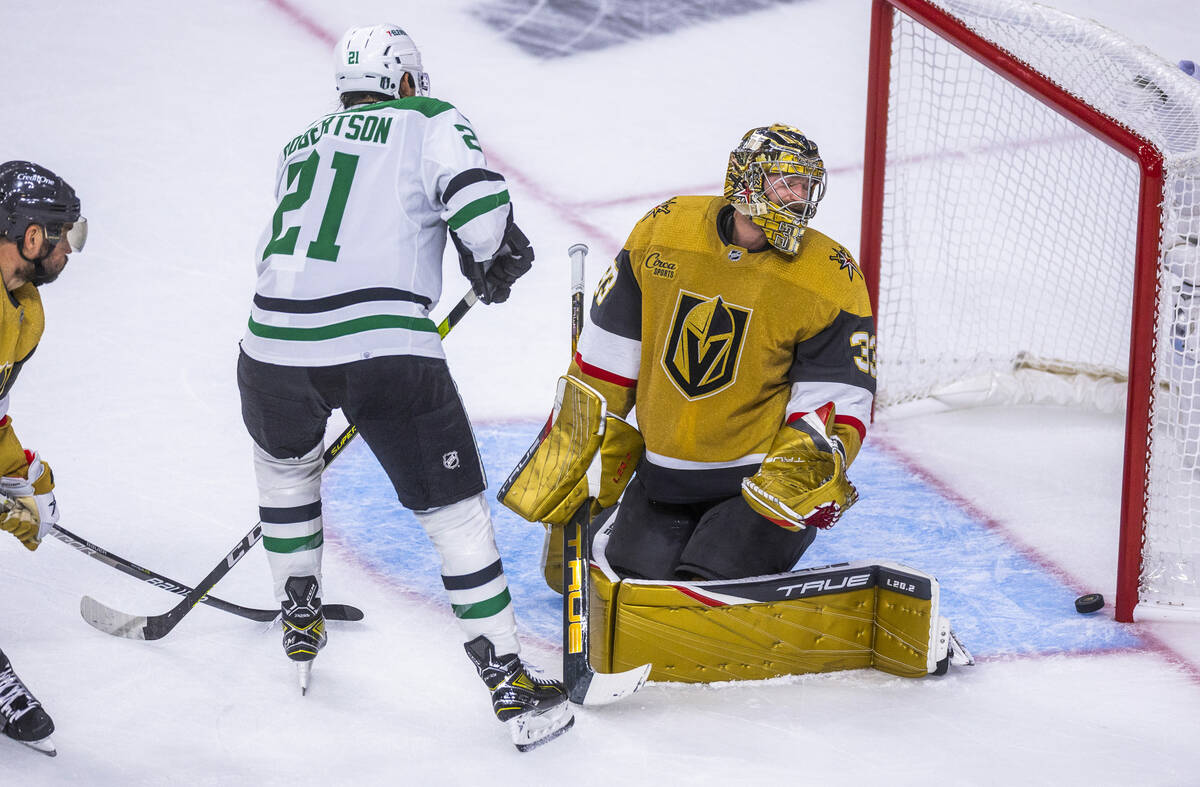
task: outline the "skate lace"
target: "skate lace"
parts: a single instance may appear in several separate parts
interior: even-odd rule
[[[523,670],[530,681],[537,686],[541,687],[545,686],[552,687],[558,687],[559,681],[544,676],[544,672],[538,667],[522,662]]]
[[[9,723],[14,723],[27,713],[40,705],[17,676],[10,665],[0,673],[0,715],[7,719]],[[16,707],[21,699],[25,700],[24,707]]]

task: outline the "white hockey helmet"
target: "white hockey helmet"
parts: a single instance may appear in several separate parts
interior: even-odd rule
[[[382,24],[373,26],[352,28],[345,33],[335,47],[335,82],[338,93],[359,91],[378,93],[398,98],[403,74],[410,73],[417,95],[429,95],[429,76],[422,68],[420,52],[405,31],[396,25]]]

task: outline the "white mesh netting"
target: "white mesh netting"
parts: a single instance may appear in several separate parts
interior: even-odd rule
[[[1079,370],[1124,381],[1128,371],[1140,169],[1137,163],[902,12],[894,14],[879,296],[879,409],[962,387],[963,381],[1022,369]],[[1099,25],[1044,7],[1014,0],[940,0],[931,4],[962,20],[971,31],[1032,67],[1081,101],[1137,133],[1163,154],[1166,178],[1161,211],[1151,444],[1140,601],[1200,608],[1200,292],[1193,307],[1193,285],[1200,280],[1200,83],[1163,59]]]

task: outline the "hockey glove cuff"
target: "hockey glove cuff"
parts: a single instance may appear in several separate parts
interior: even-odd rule
[[[501,303],[507,300],[514,282],[531,269],[534,258],[534,252],[528,239],[513,220],[510,214],[504,237],[498,250],[490,260],[477,261],[456,236],[452,235],[460,256],[460,266],[480,301],[486,304]]]
[[[483,288],[487,297],[480,293],[477,287],[476,293],[486,303],[500,303],[507,300],[511,292],[511,288],[515,281],[531,269],[534,258],[534,252],[528,239],[512,220],[511,215],[502,245],[486,268],[483,279]]]
[[[742,481],[742,495],[752,509],[775,524],[790,530],[799,530],[809,527],[824,529],[834,526],[844,511],[857,501],[857,492],[846,476],[846,454],[841,442],[833,433],[835,409],[831,402],[780,430],[758,472]]]
[[[58,522],[58,510],[53,491],[53,474],[48,464],[43,462],[36,453],[25,451],[27,466],[26,477],[14,476],[0,477],[0,494],[6,499],[1,501],[3,510],[0,514],[0,529],[10,532],[29,550],[35,550],[51,527]]]

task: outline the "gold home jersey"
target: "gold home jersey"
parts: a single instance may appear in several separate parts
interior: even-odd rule
[[[720,230],[721,211],[734,209],[722,197],[675,197],[647,212],[598,286],[571,370],[604,394],[612,410],[624,415],[636,404],[636,421],[645,438],[647,453],[639,472],[651,498],[669,503],[706,500],[737,495],[740,479],[756,471],[781,425],[832,400],[837,408],[837,430],[852,461],[862,443],[875,389],[874,324],[862,273],[846,248],[809,227],[794,258],[771,249],[754,252],[733,244]]]
[[[0,475],[24,474],[26,463],[22,447],[12,432],[10,419],[7,415],[8,396],[22,366],[36,348],[44,330],[44,315],[39,294],[34,285],[27,283],[0,298]]]

